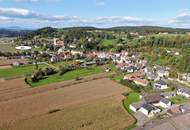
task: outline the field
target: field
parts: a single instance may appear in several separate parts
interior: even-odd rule
[[[29,66],[16,67],[5,69],[0,69],[0,78],[4,78],[17,77],[22,77],[28,74],[31,74],[35,69],[35,65],[27,65]],[[43,67],[46,65],[39,65],[39,67]]]
[[[15,98],[13,97],[6,101],[0,101],[0,129],[5,130],[34,130],[38,129],[43,130],[48,130],[53,129],[55,130],[90,129],[98,130],[103,129],[114,129],[114,130],[126,128],[133,124],[135,120],[126,112],[122,105],[122,93],[131,91],[129,89],[113,81],[106,78],[102,78],[104,79],[100,79],[82,83],[51,90],[45,91],[39,91],[42,89],[48,89],[48,87],[38,88],[28,88],[27,86],[21,85],[22,87],[15,86],[16,88],[12,87],[8,88],[2,86],[0,91],[5,93],[0,93],[0,95],[6,96],[10,96],[16,92],[18,95],[20,90],[21,94],[24,91],[35,91],[35,94],[29,95],[24,95],[28,92],[23,93],[23,96],[19,95],[19,97]]]

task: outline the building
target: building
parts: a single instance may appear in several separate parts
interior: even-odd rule
[[[165,69],[159,69],[157,72],[158,76],[161,77],[168,77],[169,75],[169,71],[168,71]]]
[[[167,83],[163,80],[159,80],[154,83],[154,88],[156,89],[165,90],[163,89],[168,89],[168,87]]]
[[[172,97],[175,97],[176,96],[176,92],[165,92],[160,94],[162,95],[161,96],[168,99]]]
[[[151,94],[144,96],[143,99],[146,103],[150,104],[154,104],[159,103],[162,97],[161,98],[160,94]]]
[[[190,98],[190,89],[189,88],[181,87],[177,89],[177,95],[180,95],[185,97]]]
[[[137,112],[145,103],[144,101],[139,101],[141,102],[134,103],[129,106],[129,107],[133,112]]]
[[[140,85],[145,87],[149,85],[148,84],[149,82],[145,79],[136,78],[133,80],[135,84]]]
[[[153,117],[156,113],[158,113],[162,111],[158,108],[150,104],[145,104],[138,110],[141,112],[145,115],[149,117]]]
[[[172,106],[172,105],[171,101],[165,98],[162,98],[159,103],[159,107],[160,106],[164,108],[168,108]]]
[[[127,72],[132,73],[137,71],[139,69],[137,67],[133,66],[128,66],[130,67],[126,68]]]

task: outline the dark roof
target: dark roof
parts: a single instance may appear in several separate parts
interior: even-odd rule
[[[136,103],[130,104],[137,109],[139,109],[147,102],[141,101]]]
[[[182,91],[186,93],[190,94],[190,89],[185,87],[181,87],[176,90],[178,90]]]
[[[162,97],[161,102],[167,104],[171,102],[167,99],[165,98],[164,97],[163,99]]]
[[[160,80],[155,83],[162,85],[167,85],[167,84],[164,80]]]
[[[155,109],[155,107],[149,104],[144,104],[142,107],[148,111],[156,110]]]
[[[161,99],[161,98],[160,94],[150,94],[152,95],[148,95],[144,97],[144,100],[148,103],[156,103],[160,101]]]

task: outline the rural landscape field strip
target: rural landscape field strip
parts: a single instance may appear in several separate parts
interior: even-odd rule
[[[6,85],[6,82],[9,82],[10,85],[11,83],[13,87],[14,81],[15,81],[19,82],[21,87],[20,86],[18,91],[11,91],[7,93],[1,93],[0,96],[0,102],[2,101],[6,101],[14,99],[23,97],[32,95],[46,92],[53,90],[54,90],[67,87],[71,86],[75,84],[83,83],[84,82],[88,82],[95,79],[104,78],[108,76],[107,74],[98,74],[96,75],[85,77],[85,79],[79,81],[73,80],[62,82],[54,84],[42,86],[37,88],[32,88],[28,86],[25,85],[23,80],[22,79],[18,80],[8,81],[10,80],[6,81],[5,82]],[[6,89],[6,86],[3,87]],[[15,87],[17,88],[17,84]],[[10,82],[12,81],[12,83]]]
[[[105,78],[104,79],[100,79],[89,82],[78,84],[72,86],[54,90],[55,91],[48,91],[44,93],[37,93],[34,95],[27,96],[27,94],[25,97],[7,101],[1,101],[0,104],[0,116],[1,114],[0,124],[8,123],[8,122],[22,119],[26,119],[35,116],[47,113],[48,112],[55,109],[60,109],[74,105],[86,102],[91,102],[95,100],[99,99],[116,95],[122,95],[120,94],[126,91],[129,91],[121,85],[119,85],[113,81]]]

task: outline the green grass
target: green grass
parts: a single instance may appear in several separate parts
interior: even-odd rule
[[[131,116],[133,116],[134,119],[135,117],[131,114],[133,113],[132,109],[131,111],[129,107],[130,105],[130,104],[140,101],[140,97],[139,93],[133,92],[129,93],[129,94],[123,102],[124,107]],[[131,130],[137,127],[136,122],[137,124],[137,120],[135,119],[136,120],[134,124],[127,128],[126,130]]]
[[[102,73],[105,71],[101,68],[103,67],[95,67],[88,69],[89,68],[85,68],[72,71],[68,72],[65,74],[61,76],[58,75],[60,74],[57,74],[49,76],[46,78],[37,82],[31,84],[32,87],[35,87],[43,85],[55,83],[64,81],[69,80],[75,79],[77,77],[83,77],[92,75],[100,73]]]
[[[129,93],[129,94],[124,101],[124,106],[130,114],[131,112],[132,114],[132,109],[131,111],[129,107],[130,105],[130,104],[140,101],[139,95],[140,97],[139,93],[133,92],[131,93]]]
[[[118,82],[120,82],[123,78],[124,76],[121,74],[116,76],[112,79]]]
[[[105,39],[104,41],[103,39],[102,45],[105,46],[114,46],[115,44],[115,40],[109,40]]]
[[[181,96],[177,96],[175,97],[170,98],[170,101],[175,104],[183,104],[189,101],[190,100],[185,97]]]
[[[32,74],[32,73],[35,69],[35,65],[27,65],[29,66],[15,67],[14,67],[6,69],[0,69],[0,77],[3,78],[19,77],[26,76],[24,75]],[[40,68],[44,67],[46,65],[39,65]]]

